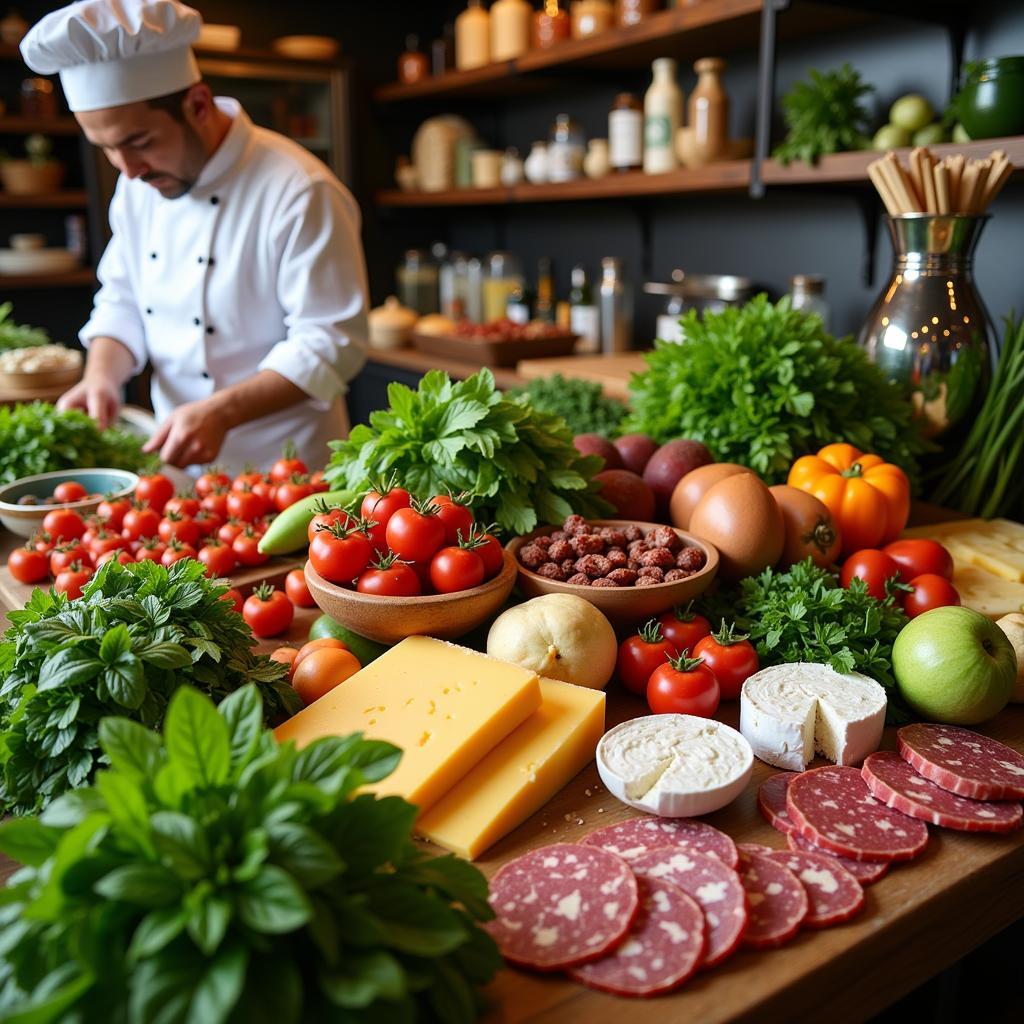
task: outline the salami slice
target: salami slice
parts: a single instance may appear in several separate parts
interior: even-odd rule
[[[878,881],[888,873],[891,862],[877,862],[857,861],[829,853],[796,833],[791,833],[786,837],[790,851],[815,853],[832,857],[864,887]]]
[[[861,910],[865,901],[863,889],[857,880],[839,864],[836,858],[821,854],[793,851],[779,851],[767,856],[790,870],[805,887],[809,902],[809,911],[803,922],[807,927],[823,928],[849,920]]]
[[[774,848],[760,843],[747,842],[737,844],[737,849],[741,855],[745,853],[749,854],[754,853],[767,853],[774,852]]]
[[[782,945],[796,934],[809,911],[809,899],[803,883],[788,868],[771,857],[757,852],[749,853],[746,848],[749,844],[743,844],[740,854],[739,875],[747,896],[748,920],[742,939],[743,945],[753,948],[772,948]]]
[[[912,765],[922,777],[957,795],[978,800],[1024,800],[1024,755],[997,741],[967,729],[946,725],[919,723],[897,730],[899,755]]]
[[[716,859],[686,848],[666,847],[659,849],[652,849],[636,856],[629,864],[637,874],[668,881],[678,886],[701,906],[707,922],[707,944],[704,967],[712,967],[722,962],[738,947],[747,921],[746,894],[736,871]]]
[[[623,996],[644,997],[656,995],[677,988],[696,971],[702,960],[706,941],[704,912],[693,899],[676,886],[662,879],[643,877],[638,879],[641,909],[632,929],[622,943],[607,956],[572,969],[569,976],[593,988]]]
[[[868,756],[860,772],[872,794],[887,805],[909,816],[947,828],[963,831],[1007,833],[1021,828],[1023,816],[1021,803],[1014,801],[980,801],[956,795],[923,778],[912,765],[893,752],[878,752]]]
[[[561,970],[599,958],[623,941],[639,908],[637,880],[623,859],[596,847],[571,844],[553,844],[530,852],[504,865],[490,881],[490,903],[497,917],[487,926],[507,961],[541,971]]]
[[[799,834],[827,852],[856,860],[877,862],[911,859],[923,851],[928,841],[927,825],[886,806],[873,796],[856,768],[839,766],[827,766],[805,772],[791,782],[787,792],[787,810]]]
[[[780,772],[771,776],[761,783],[758,790],[758,805],[762,814],[777,831],[787,834],[794,832],[794,827],[789,817],[786,805],[786,792],[790,782],[800,774],[796,772]]]
[[[680,818],[663,818],[651,816],[638,816],[616,824],[609,825],[590,833],[581,841],[585,844],[601,847],[631,862],[646,851],[669,846],[678,846],[716,858],[730,867],[737,866],[738,856],[734,842],[728,835],[699,820]]]

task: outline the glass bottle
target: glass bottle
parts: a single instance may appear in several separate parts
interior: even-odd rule
[[[670,58],[658,58],[652,64],[653,80],[645,95],[644,106],[644,157],[643,168],[646,173],[663,173],[677,168],[676,137],[682,121],[683,94],[676,80],[677,62]]]
[[[643,166],[643,152],[644,118],[642,105],[637,97],[630,93],[619,93],[609,113],[609,158],[611,168],[616,171],[640,170]]]
[[[532,14],[532,9],[527,0],[495,0],[490,9],[490,60],[495,61],[511,60],[523,54],[529,49]]]
[[[555,309],[554,282],[551,259],[543,256],[538,263],[538,272],[536,296],[534,311],[535,318],[546,323],[555,323]]]
[[[694,70],[698,75],[698,81],[689,99],[689,129],[692,133],[692,147],[697,161],[702,164],[722,159],[726,153],[728,136],[729,99],[721,83],[721,75],[725,67],[725,62],[719,58],[708,57],[695,61]]]
[[[568,12],[560,6],[560,0],[544,0],[541,9],[534,13],[533,46],[544,50],[571,37],[571,20]]]
[[[431,47],[431,70],[433,75],[440,75],[454,69],[454,25],[447,22],[443,27],[442,34],[439,38],[433,41]]]
[[[573,0],[570,10],[572,22],[572,38],[585,38],[599,34],[613,27],[615,19],[614,5],[612,0]]]
[[[548,149],[548,166],[547,179],[551,182],[564,182],[577,179],[582,176],[583,161],[585,152],[583,132],[568,114],[558,114],[552,129]]]
[[[830,306],[824,297],[825,287],[825,278],[819,275],[798,274],[791,277],[790,292],[791,305],[793,309],[797,309],[816,314],[822,319],[825,329],[829,331],[830,321]]]
[[[492,251],[487,257],[482,290],[483,294],[482,313],[483,322],[490,322],[506,316],[509,294],[524,285],[524,280],[519,262],[515,256],[510,253],[502,251]]]
[[[505,316],[514,323],[524,325],[529,323],[532,317],[532,310],[534,306],[534,293],[524,284],[515,285],[513,290],[509,292],[506,305]]]
[[[419,50],[419,41],[416,35],[410,34],[405,39],[406,50],[400,55],[398,63],[398,75],[399,81],[405,84],[415,84],[429,76],[429,64],[427,56]]]
[[[580,336],[575,349],[577,353],[597,353],[600,349],[599,313],[594,301],[593,293],[583,266],[579,265],[573,268],[571,274],[571,289],[569,295],[569,306],[570,310],[569,327],[571,332]]]
[[[398,268],[396,273],[398,297],[403,305],[413,309],[422,316],[438,312],[438,269],[426,250],[411,249],[406,251],[403,262]]]
[[[618,25],[623,26],[638,24],[648,15],[654,12],[657,6],[657,0],[616,0],[616,17]]]
[[[631,345],[632,325],[632,296],[628,285],[623,278],[621,261],[614,257],[606,257],[601,260],[602,276],[599,293],[601,352],[606,355],[628,351]]]
[[[457,70],[468,70],[486,65],[490,59],[490,21],[488,13],[482,4],[482,0],[469,0],[468,7],[457,16],[455,24],[455,61]]]

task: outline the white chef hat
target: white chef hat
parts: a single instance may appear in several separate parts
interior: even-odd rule
[[[27,33],[20,46],[25,63],[38,74],[58,73],[72,112],[102,109],[167,95],[185,89],[200,80],[201,76],[190,45],[198,36],[202,21],[200,13],[176,0],[82,0],[48,14]]]

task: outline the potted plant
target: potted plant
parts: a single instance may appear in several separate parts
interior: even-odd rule
[[[25,139],[26,158],[12,158],[5,154],[0,157],[0,179],[6,191],[18,195],[38,195],[56,191],[61,185],[65,171],[65,165],[52,157],[52,141],[44,135],[32,134]]]

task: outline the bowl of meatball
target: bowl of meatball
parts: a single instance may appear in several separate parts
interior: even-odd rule
[[[561,527],[545,527],[511,541],[506,547],[518,562],[518,588],[528,598],[554,593],[569,593],[585,598],[601,610],[616,627],[631,627],[698,596],[713,583],[719,564],[718,550],[710,543],[685,531],[661,524],[615,520],[587,520],[577,514],[567,518]]]

